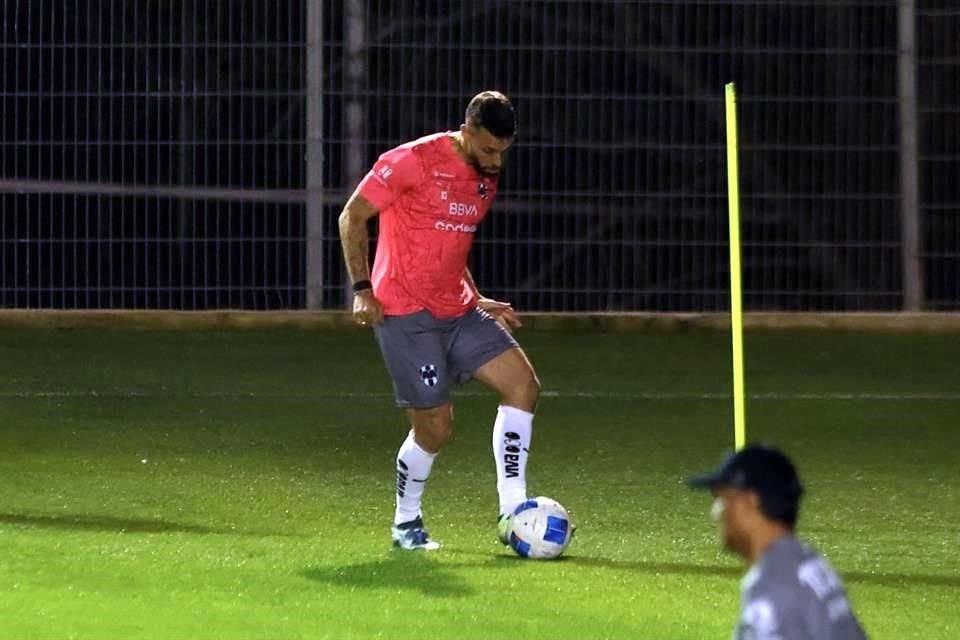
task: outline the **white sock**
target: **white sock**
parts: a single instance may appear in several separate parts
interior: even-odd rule
[[[396,507],[394,521],[395,525],[413,520],[421,516],[421,502],[426,480],[430,474],[433,462],[436,454],[425,451],[415,442],[412,429],[398,451],[396,462],[397,479],[396,490]]]
[[[500,405],[494,422],[492,442],[497,474],[497,484],[500,514],[511,513],[516,507],[527,499],[527,490],[525,472],[531,442],[533,414],[517,408]]]

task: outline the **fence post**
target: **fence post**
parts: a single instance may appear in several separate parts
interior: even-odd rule
[[[312,0],[306,0],[306,135],[306,201],[305,210],[306,232],[305,260],[306,268],[306,308],[319,310],[323,305],[324,249],[323,158],[322,138],[323,134],[323,3]]]
[[[366,98],[363,94],[367,75],[367,48],[365,0],[346,0],[344,6],[344,87],[343,176],[343,184],[346,194],[350,194],[365,174],[367,168],[365,151],[367,115]],[[348,306],[353,298],[348,286],[343,287],[343,306]],[[344,284],[349,285],[348,279],[344,279]]]
[[[918,311],[924,307],[924,289],[922,267],[918,175],[918,122],[915,33],[916,29],[915,0],[898,0],[898,98],[900,122],[900,198],[903,311]]]

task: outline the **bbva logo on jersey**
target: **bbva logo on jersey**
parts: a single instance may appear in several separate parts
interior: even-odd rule
[[[453,216],[462,217],[466,216],[473,217],[477,217],[479,213],[478,205],[459,202],[450,202],[449,204],[448,211],[449,215]]]

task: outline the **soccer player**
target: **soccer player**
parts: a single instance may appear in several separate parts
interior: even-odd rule
[[[466,264],[475,231],[487,213],[497,191],[499,173],[517,132],[516,112],[507,97],[496,91],[483,91],[470,100],[459,130],[431,134],[383,153],[347,201],[339,220],[342,247],[354,294],[353,317],[361,326],[372,326],[394,388],[396,404],[405,410],[412,427],[396,456],[396,505],[392,534],[393,544],[403,549],[438,549],[425,528],[420,503],[435,457],[452,432],[453,420],[450,387],[474,377],[498,392],[501,401],[494,420],[492,440],[499,497],[498,538],[506,545],[510,513],[527,498],[525,472],[531,439],[533,415],[541,387],[531,363],[508,330],[522,324],[511,304],[481,296]],[[379,234],[372,274],[368,262],[368,220],[379,214]]]
[[[773,448],[752,445],[727,458],[715,472],[688,480],[691,486],[711,489],[715,498],[711,512],[719,526],[721,539],[726,548],[739,555],[752,565],[742,583],[742,605],[740,618],[734,634],[735,640],[860,640],[866,637],[852,609],[841,580],[824,558],[794,535],[803,489],[793,464],[782,452]]]

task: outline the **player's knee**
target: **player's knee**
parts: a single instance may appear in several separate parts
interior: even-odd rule
[[[427,451],[433,453],[437,452],[452,436],[453,428],[452,422],[453,416],[452,407],[446,407],[422,413],[416,416],[413,422],[416,443]]]
[[[452,425],[447,424],[445,425],[430,425],[429,428],[416,430],[418,444],[425,450],[431,453],[435,453],[440,450],[452,435]]]
[[[532,370],[524,386],[525,395],[528,398],[532,405],[535,405],[539,398],[542,388],[541,382],[535,373]]]
[[[503,402],[508,405],[516,407],[530,412],[534,411],[540,395],[541,389],[541,384],[538,378],[531,369],[527,374],[510,386],[503,395]]]
[[[452,417],[453,419],[452,409],[444,414],[439,415],[432,426],[432,432],[435,439],[440,445],[444,444],[452,436],[453,430]]]

